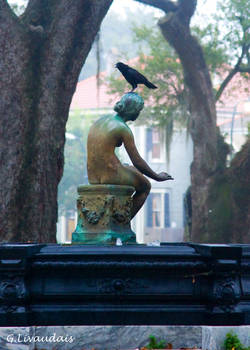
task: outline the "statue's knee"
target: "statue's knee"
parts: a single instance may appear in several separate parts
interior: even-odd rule
[[[147,180],[145,183],[145,191],[147,194],[148,195],[151,189],[151,185],[150,181]]]
[[[141,177],[139,182],[134,186],[136,190],[137,193],[143,194],[147,196],[148,196],[149,193],[151,189],[151,184],[149,180],[145,177]]]

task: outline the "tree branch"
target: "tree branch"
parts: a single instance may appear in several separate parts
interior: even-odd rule
[[[18,22],[18,18],[13,11],[9,5],[7,1],[8,0],[0,0],[0,28],[1,28],[5,27],[5,24],[10,22],[15,21],[17,24]],[[7,30],[8,30],[7,26],[6,29]],[[2,35],[3,33],[0,32]]]
[[[7,64],[10,68],[10,61],[11,63],[13,58],[15,61],[15,57],[25,51],[24,47],[25,47],[26,36],[25,31],[18,17],[11,8],[6,0],[0,0],[0,65],[3,64],[6,68]],[[24,45],[20,45],[21,42]]]
[[[162,10],[167,14],[171,12],[176,12],[183,23],[187,25],[189,24],[190,20],[194,13],[196,8],[197,2],[197,0],[179,0],[178,3],[168,0],[134,0],[136,1]]]
[[[242,47],[242,51],[240,57],[239,57],[237,62],[234,67],[228,74],[220,86],[216,94],[215,99],[217,101],[219,100],[223,92],[229,83],[235,75],[239,72],[248,72],[250,71],[250,67],[241,66],[241,64],[245,54],[246,54],[246,45],[243,45]],[[248,70],[245,70],[245,68],[248,68]]]
[[[50,25],[53,18],[55,14],[56,7],[57,5],[55,0],[29,0],[28,4],[24,12],[21,17],[22,22],[26,24],[27,25],[38,26],[42,26],[42,27],[47,29]]]
[[[165,12],[166,13],[170,12],[174,12],[176,11],[178,7],[177,6],[173,1],[167,0],[134,0],[136,1],[144,4],[147,5],[157,8]]]
[[[238,70],[239,69],[235,68],[233,69],[232,69],[224,80],[221,84],[217,92],[216,93],[215,99],[217,102],[220,98],[222,94],[226,87],[232,79],[238,72]]]
[[[197,5],[197,0],[179,0],[178,3],[179,12],[178,10],[179,17],[189,25],[190,20],[194,13]]]
[[[7,1],[8,0],[0,0],[0,14],[4,12],[5,10],[5,14],[7,10],[9,13],[13,12],[10,7]]]
[[[244,65],[240,66],[238,71],[241,73],[250,73],[250,65]]]

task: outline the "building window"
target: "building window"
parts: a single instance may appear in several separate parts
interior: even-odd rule
[[[159,193],[155,193],[157,194],[152,194],[152,226],[155,227],[161,227],[161,218],[162,212],[161,214],[162,202],[161,194]]]
[[[152,160],[156,159],[160,159],[161,157],[161,149],[160,138],[160,134],[159,130],[154,128],[152,131]]]
[[[146,133],[146,145],[147,159],[152,162],[160,162],[164,161],[164,149],[162,141],[161,143],[162,138],[161,135],[161,131],[157,128],[153,128],[151,129],[147,129]]]
[[[146,208],[147,206],[146,215],[146,225],[147,227],[158,228],[170,227],[170,220],[169,199],[169,193],[159,192],[157,193],[150,193],[147,199]]]

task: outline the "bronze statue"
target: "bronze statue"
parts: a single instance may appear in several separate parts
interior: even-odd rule
[[[134,138],[132,132],[126,123],[128,121],[135,121],[139,115],[144,106],[144,101],[138,94],[130,92],[124,95],[119,102],[118,101],[113,109],[118,113],[113,116],[104,116],[95,122],[89,131],[87,148],[88,158],[88,175],[89,183],[93,185],[100,184],[107,184],[131,186],[135,188],[135,192],[133,199],[131,213],[131,219],[135,216],[144,203],[151,189],[151,185],[149,181],[144,175],[145,175],[157,181],[174,180],[171,176],[164,172],[158,174],[153,171],[145,161],[141,158],[135,145]],[[115,148],[120,146],[124,144],[126,150],[134,166],[123,165],[119,160],[115,154]]]

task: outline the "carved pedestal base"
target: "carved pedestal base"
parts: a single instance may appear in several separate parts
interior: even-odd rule
[[[78,192],[79,196],[77,201],[78,217],[78,221],[76,229],[72,236],[72,244],[115,244],[118,238],[124,243],[136,244],[136,237],[130,226],[131,214],[132,199],[131,197],[134,192],[134,188],[129,186],[109,185],[88,185],[86,186],[78,186]]]

